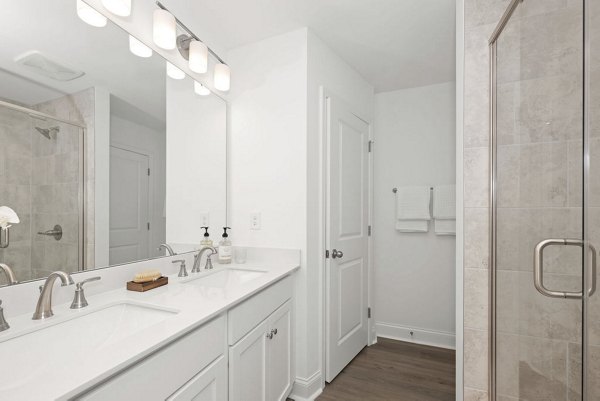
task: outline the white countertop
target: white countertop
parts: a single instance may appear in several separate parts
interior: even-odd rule
[[[210,320],[298,269],[298,262],[278,263],[254,263],[223,265],[215,264],[215,269],[197,274],[191,274],[186,278],[179,278],[175,275],[169,275],[169,284],[143,293],[128,291],[124,288],[87,296],[89,306],[79,310],[71,310],[68,303],[53,306],[54,316],[42,321],[32,321],[30,313],[9,318],[10,329],[0,334],[0,398],[8,400],[34,400],[67,399],[100,382]],[[96,350],[90,345],[86,348],[85,339],[76,347],[77,352],[67,349],[56,349],[50,341],[44,346],[49,352],[32,355],[15,344],[11,345],[11,340],[46,327],[68,321],[82,314],[87,314],[121,302],[139,303],[178,312],[162,321]],[[222,288],[208,288],[182,283],[188,278],[205,276],[229,268],[267,271],[263,275],[245,283],[235,283]],[[9,382],[4,381],[9,377],[14,378]]]

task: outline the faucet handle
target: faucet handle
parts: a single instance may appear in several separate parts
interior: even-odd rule
[[[185,260],[181,259],[177,259],[179,260],[173,260],[172,263],[180,263],[180,270],[178,276],[179,277],[187,277],[188,275],[186,267],[186,263]]]
[[[11,327],[10,326],[4,317],[4,311],[2,305],[2,300],[0,300],[0,332],[7,330]]]
[[[213,265],[212,263],[211,256],[214,254],[212,253],[208,255],[207,256],[205,268],[205,270],[209,270],[213,269]]]
[[[72,309],[80,309],[89,305],[85,297],[83,285],[89,282],[101,280],[101,276],[96,276],[81,281],[81,282],[76,283],[76,288],[73,301],[70,307]]]
[[[101,280],[101,277],[99,276],[95,276],[81,281],[76,283],[76,290],[81,290],[83,289],[83,285],[89,282],[91,282]]]

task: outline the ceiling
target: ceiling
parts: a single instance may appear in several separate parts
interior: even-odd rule
[[[380,92],[451,81],[455,80],[455,0],[225,0],[163,0],[165,4],[182,20],[214,47],[230,49],[307,26],[343,59],[355,69]]]

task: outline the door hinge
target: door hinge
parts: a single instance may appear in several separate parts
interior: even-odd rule
[[[331,251],[327,250],[325,252],[325,258],[329,258],[330,256],[330,252]]]
[[[148,168],[147,171],[147,175],[150,176],[150,168]]]
[[[147,222],[147,229],[149,232],[150,228],[150,222]]]
[[[371,236],[372,234],[372,227],[370,224],[368,227],[368,236]]]
[[[368,152],[372,152],[373,150],[374,145],[374,141],[373,140],[369,140],[368,145]]]
[[[368,314],[368,318],[371,318],[371,309],[372,308],[368,307],[367,314]]]

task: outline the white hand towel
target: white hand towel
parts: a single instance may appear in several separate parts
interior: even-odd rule
[[[429,220],[396,220],[396,230],[400,232],[413,233],[417,232],[421,232],[425,233],[428,232],[429,226]]]
[[[433,202],[433,215],[434,219],[456,219],[456,189],[455,185],[441,185],[434,187]]]
[[[452,236],[456,235],[456,221],[453,219],[437,219],[433,222],[435,227],[434,229],[436,235],[452,235]]]
[[[406,187],[398,188],[396,195],[396,220],[425,220],[427,221],[431,219],[430,208],[430,202],[431,198],[430,189],[428,186],[423,186],[419,187]]]

